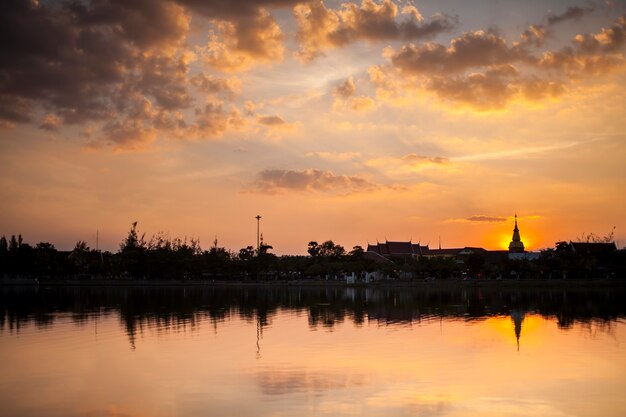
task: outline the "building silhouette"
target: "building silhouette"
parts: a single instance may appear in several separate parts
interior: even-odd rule
[[[512,240],[509,245],[509,252],[512,253],[524,253],[525,251],[524,245],[522,241],[521,240],[517,222],[517,214],[515,214],[515,224],[513,232]]]

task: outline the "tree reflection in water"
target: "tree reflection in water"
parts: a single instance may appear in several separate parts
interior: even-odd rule
[[[468,320],[479,320],[495,316],[510,316],[514,323],[516,337],[519,341],[525,314],[538,314],[547,318],[556,318],[559,328],[569,328],[575,323],[593,323],[609,326],[610,322],[626,316],[626,288],[584,288],[566,289],[562,288],[516,289],[472,288],[450,289],[399,287],[354,288],[314,286],[230,285],[226,286],[164,287],[86,287],[0,287],[0,331],[19,332],[23,325],[33,323],[40,328],[51,326],[59,314],[70,315],[74,323],[81,324],[105,315],[118,314],[133,348],[137,334],[145,325],[170,332],[189,327],[194,329],[199,321],[209,318],[215,325],[233,316],[257,323],[258,343],[262,337],[263,328],[269,325],[280,308],[308,314],[308,326],[330,328],[349,319],[358,326],[369,320],[388,325],[407,325],[424,320],[436,318]]]

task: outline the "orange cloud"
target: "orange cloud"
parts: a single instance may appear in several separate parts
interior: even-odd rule
[[[196,123],[183,132],[199,139],[203,139],[218,136],[231,129],[239,129],[243,127],[245,123],[241,116],[240,111],[234,106],[229,110],[225,110],[221,103],[207,103],[203,109],[195,109]]]
[[[288,191],[310,191],[339,193],[343,194],[356,192],[371,191],[377,188],[376,185],[363,178],[357,176],[337,175],[330,171],[326,171],[315,169],[306,169],[301,171],[274,169],[269,169],[260,172],[253,186],[256,191],[270,194]]]
[[[412,165],[417,165],[425,163],[441,164],[445,164],[450,163],[449,158],[439,156],[429,157],[431,156],[418,155],[414,153],[404,155],[401,159],[406,162]]]
[[[396,51],[388,47],[384,53],[390,60],[390,66],[376,66],[369,69],[370,80],[377,88],[377,96],[399,104],[417,91],[426,91],[432,93],[445,103],[453,105],[461,104],[470,109],[482,112],[507,108],[512,103],[540,103],[547,99],[556,99],[567,93],[568,87],[576,78],[605,75],[611,71],[624,67],[623,53],[617,53],[624,47],[626,36],[626,17],[620,17],[611,27],[596,34],[577,35],[572,46],[556,51],[546,51],[537,58],[529,48],[540,46],[546,34],[544,29],[538,26],[532,26],[523,33],[520,41],[509,46],[504,38],[492,32],[478,31],[464,34],[452,40],[449,47],[433,42],[418,46],[409,44]]]
[[[375,102],[372,98],[365,96],[354,96],[356,90],[356,86],[352,77],[350,77],[343,82],[333,88],[332,92],[335,99],[333,104],[333,108],[337,109],[345,107],[356,112],[364,112],[370,110],[375,106]]]
[[[341,98],[346,99],[350,97],[355,93],[356,89],[352,76],[347,79],[347,80],[333,88],[333,95]]]
[[[272,16],[265,9],[259,9],[256,14],[232,21],[224,20],[212,20],[215,30],[209,33],[209,40],[205,48],[200,50],[205,62],[214,68],[226,72],[246,70],[260,63],[268,63],[282,59],[284,52],[284,37],[280,28]]]
[[[56,131],[62,125],[62,121],[58,117],[53,114],[47,114],[42,121],[39,127],[44,130],[51,131]]]
[[[523,51],[508,46],[505,39],[494,33],[480,30],[466,33],[452,40],[450,46],[446,48],[440,44],[431,42],[420,46],[410,44],[403,47],[398,52],[387,50],[391,62],[395,67],[408,74],[449,74],[460,73],[470,68],[498,66],[523,59]]]
[[[340,47],[361,40],[375,41],[384,40],[402,39],[406,40],[428,38],[440,33],[450,31],[456,24],[455,19],[442,15],[433,16],[430,21],[425,23],[421,13],[413,5],[406,5],[399,10],[397,4],[391,0],[384,0],[380,3],[370,0],[362,0],[361,5],[351,2],[342,3],[341,9],[335,10],[327,8],[321,0],[315,0],[311,2],[300,4],[293,9],[298,25],[298,39],[300,43],[300,50],[298,55],[302,61],[307,62],[322,54],[324,50]],[[398,16],[404,16],[404,19],[398,20]]]
[[[200,91],[207,94],[215,96],[219,96],[231,99],[239,93],[241,89],[241,81],[236,78],[220,78],[202,73],[200,73],[190,78],[191,84],[195,86]]]

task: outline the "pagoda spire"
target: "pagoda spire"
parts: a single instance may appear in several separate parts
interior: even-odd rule
[[[525,250],[523,242],[521,240],[517,220],[517,215],[515,212],[515,224],[513,232],[512,240],[509,245],[509,252],[516,253],[523,253]]]

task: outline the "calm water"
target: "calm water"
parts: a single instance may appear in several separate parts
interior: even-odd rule
[[[626,292],[622,290],[437,290],[251,287],[215,288],[30,288],[0,287],[0,417],[79,416],[143,417],[147,416],[559,416],[626,417]]]

